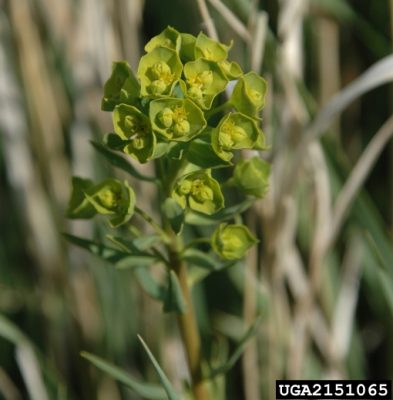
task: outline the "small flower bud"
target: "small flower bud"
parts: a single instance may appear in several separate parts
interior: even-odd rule
[[[150,90],[152,94],[162,94],[167,89],[167,85],[166,84],[163,80],[159,79],[152,81],[151,85],[150,86]]]
[[[187,134],[190,130],[190,125],[188,121],[186,120],[181,120],[174,125],[174,132],[177,136],[181,136]]]
[[[188,94],[191,98],[196,99],[200,99],[204,96],[203,95],[202,89],[195,85],[192,85],[188,90]]]
[[[178,189],[179,193],[183,195],[187,195],[190,193],[192,186],[192,182],[188,180],[185,180],[181,182]]]
[[[167,75],[171,74],[171,70],[167,63],[161,61],[157,61],[150,69],[151,73],[154,79],[161,79],[166,75]]]
[[[166,128],[168,128],[172,126],[173,122],[173,112],[170,108],[166,107],[160,113],[158,118],[161,124]]]

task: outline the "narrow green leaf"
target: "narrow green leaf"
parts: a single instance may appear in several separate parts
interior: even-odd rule
[[[147,253],[139,251],[135,248],[132,252],[130,250],[126,251],[126,249],[119,250],[105,245],[101,243],[99,243],[72,235],[64,233],[64,237],[70,242],[78,246],[87,250],[91,253],[110,263],[114,264],[117,268],[121,269],[144,266],[149,266],[158,261],[157,257]]]
[[[205,269],[212,270],[216,270],[220,267],[218,266],[219,262],[215,258],[203,251],[193,248],[189,248],[184,251],[182,258],[189,264],[199,266]]]
[[[261,317],[258,317],[244,335],[240,340],[235,350],[228,360],[223,365],[212,370],[210,377],[212,379],[218,375],[227,373],[231,369],[232,369],[243,353],[249,339],[255,335],[258,327],[261,321]]]
[[[166,288],[153,279],[149,272],[146,268],[140,267],[141,268],[136,268],[134,272],[138,282],[145,292],[150,296],[155,299],[160,301],[164,301],[166,296]]]
[[[187,307],[183,296],[181,288],[180,283],[174,271],[170,270],[168,276],[168,285],[164,302],[163,307],[164,312],[171,312],[184,313]]]
[[[160,236],[153,234],[148,235],[144,235],[136,238],[132,240],[128,240],[110,235],[105,236],[121,250],[127,252],[131,253],[138,252],[143,252],[149,249],[156,244],[161,240]]]
[[[158,385],[147,383],[142,383],[137,380],[131,376],[124,370],[116,366],[97,356],[87,352],[81,352],[81,356],[90,362],[96,367],[110,376],[116,380],[120,382],[135,392],[140,396],[146,399],[153,400],[163,400],[166,398],[164,390]]]
[[[144,341],[140,335],[138,335],[138,338],[143,346],[159,377],[163,387],[167,395],[168,400],[180,400],[180,399],[169,380],[161,368],[157,361]]]
[[[224,221],[228,220],[232,218],[236,215],[241,213],[247,210],[256,200],[251,199],[247,199],[239,204],[225,208],[216,213],[212,215],[204,215],[191,211],[186,214],[186,223],[193,225],[210,225],[215,222]]]
[[[157,262],[157,258],[153,256],[149,255],[128,255],[123,258],[117,262],[116,263],[116,268],[120,269],[124,269],[140,267],[148,267],[153,265]]]
[[[182,229],[184,221],[184,211],[181,206],[177,202],[177,201],[172,198],[167,198],[164,203],[162,208],[164,213],[168,220],[173,230],[176,234],[180,233]]]
[[[104,145],[97,142],[91,141],[94,148],[110,162],[110,164],[116,167],[121,169],[131,175],[138,179],[150,182],[156,182],[156,178],[154,177],[147,176],[141,173],[130,163],[123,157],[117,154],[110,150]]]

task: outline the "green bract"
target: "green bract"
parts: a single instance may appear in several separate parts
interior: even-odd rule
[[[257,112],[262,109],[265,103],[265,97],[267,88],[267,84],[265,80],[254,72],[249,72],[239,79],[234,88],[230,101],[233,106],[235,106],[238,111],[251,116],[256,116]]]
[[[256,145],[261,134],[256,124],[255,120],[241,113],[236,112],[234,113],[230,113],[223,117],[218,126],[213,130],[212,137],[212,146],[217,155],[223,160],[228,161],[233,157],[232,151],[238,149],[251,149]]]
[[[185,33],[181,33],[181,41],[180,56],[181,60],[187,62],[187,61],[191,61],[195,59],[195,47],[196,39],[193,35]]]
[[[143,56],[140,61],[137,74],[141,84],[141,95],[144,96],[154,95],[152,96],[163,95],[167,95],[171,94],[174,85],[180,77],[182,72],[182,65],[177,52],[175,50],[164,47],[156,47],[150,52]]]
[[[208,37],[202,32],[200,32],[196,39],[195,46],[195,59],[202,58],[209,60],[218,62],[223,61],[227,58],[230,47],[216,41]]]
[[[209,173],[203,170],[201,170],[186,175],[180,178],[175,184],[172,196],[184,210],[187,206],[191,209],[208,215],[212,215],[224,207],[224,199],[218,182],[211,177]]]
[[[243,258],[246,254],[247,250],[257,243],[258,241],[245,225],[237,224],[227,224],[220,224],[212,236],[211,243],[213,250],[222,258],[228,260],[235,260]]]
[[[163,98],[155,100],[150,103],[150,119],[154,130],[169,140],[182,141],[188,141],[193,138],[206,127],[206,121],[202,111],[191,101],[187,99]]]
[[[184,74],[186,79],[187,89],[187,96],[194,100],[198,105],[204,109],[210,109],[213,101],[216,96],[224,90],[228,82],[228,81],[218,64],[215,62],[204,59],[199,59],[197,60],[186,63],[184,67]]]
[[[181,41],[180,32],[169,26],[163,30],[160,34],[152,38],[145,46],[145,51],[150,52],[158,47],[164,47],[172,49],[178,51],[180,50]]]
[[[114,227],[121,225],[128,221],[132,216],[134,212],[135,202],[135,193],[126,181],[123,183],[114,179],[109,179],[105,180],[99,184],[95,185],[91,181],[77,177],[73,177],[72,183],[73,187],[71,198],[67,212],[68,218],[75,218],[84,219],[91,218],[97,214],[112,216],[109,222]]]
[[[112,111],[116,105],[123,103],[128,104],[135,104],[139,96],[140,91],[140,87],[127,62],[121,61],[112,63],[112,73],[110,77],[104,85],[104,94],[101,106],[102,110],[107,111]]]
[[[250,158],[252,159],[239,161],[235,167],[233,179],[235,184],[246,194],[261,198],[266,194],[268,187],[268,181],[270,173],[270,164],[258,157]]]
[[[230,62],[226,60],[224,60],[219,64],[226,77],[230,80],[239,78],[243,73],[242,69],[241,68],[238,63],[234,62]]]
[[[123,104],[122,104],[115,107],[113,115],[113,123],[115,132],[124,142],[123,151],[127,154],[131,155],[136,158],[139,162],[144,163],[152,157],[156,144],[156,139],[153,133],[149,119],[139,110],[135,107]]]

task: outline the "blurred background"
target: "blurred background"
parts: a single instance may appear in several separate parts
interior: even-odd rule
[[[186,378],[184,357],[172,315],[162,315],[161,306],[142,292],[131,271],[122,271],[66,243],[61,233],[70,232],[86,237],[101,236],[103,226],[64,220],[72,174],[98,179],[115,173],[88,143],[111,130],[111,115],[100,111],[101,95],[113,61],[126,59],[135,70],[147,40],[169,25],[183,32],[197,34],[202,30],[226,43],[235,40],[231,55],[246,70],[253,69],[266,78],[270,86],[262,123],[271,148],[261,155],[273,164],[269,195],[244,216],[261,241],[259,248],[251,252],[244,266],[211,275],[195,288],[195,300],[207,353],[230,351],[258,314],[262,316],[260,327],[227,379],[226,399],[273,399],[275,378],[393,379],[393,150],[392,137],[393,73],[393,0],[381,0],[55,0],[0,0],[0,400],[50,399],[113,400],[140,398],[84,361],[78,353],[86,349],[119,365],[141,380],[158,380],[135,336],[141,333],[178,389]],[[154,208],[155,192],[138,186],[137,200]]]

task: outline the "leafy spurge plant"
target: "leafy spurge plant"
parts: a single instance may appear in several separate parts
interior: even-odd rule
[[[257,240],[245,225],[241,224],[241,215],[256,199],[264,196],[267,190],[270,168],[267,162],[256,156],[242,161],[241,149],[264,150],[265,142],[258,115],[265,102],[266,82],[254,72],[244,74],[238,64],[227,59],[230,46],[214,41],[202,33],[195,37],[169,27],[145,45],[146,54],[141,57],[136,77],[127,63],[123,61],[113,63],[112,73],[104,87],[102,110],[113,112],[113,132],[106,135],[102,143],[94,143],[95,148],[113,165],[122,169],[137,179],[157,186],[157,199],[151,200],[159,211],[155,217],[148,214],[139,203],[130,182],[111,178],[98,183],[78,177],[73,178],[68,213],[69,218],[89,219],[98,214],[109,217],[109,227],[132,226],[133,213],[142,218],[155,230],[154,235],[141,234],[137,229],[122,229],[118,236],[109,235],[110,244],[98,244],[109,251],[99,253],[118,266],[134,268],[143,288],[163,303],[163,311],[177,313],[192,380],[192,393],[197,400],[219,398],[206,383],[217,374],[203,368],[204,360],[191,299],[188,275],[196,267],[207,269],[204,275],[241,261]],[[144,176],[128,158],[141,163],[154,162],[155,176]],[[159,283],[151,276],[149,267],[156,266],[165,268],[167,279]],[[72,242],[91,250],[97,247],[95,242],[67,235]],[[205,225],[211,233],[206,237],[198,237],[194,225]],[[236,80],[232,93],[225,92],[230,80]],[[168,381],[163,384],[167,391]]]

